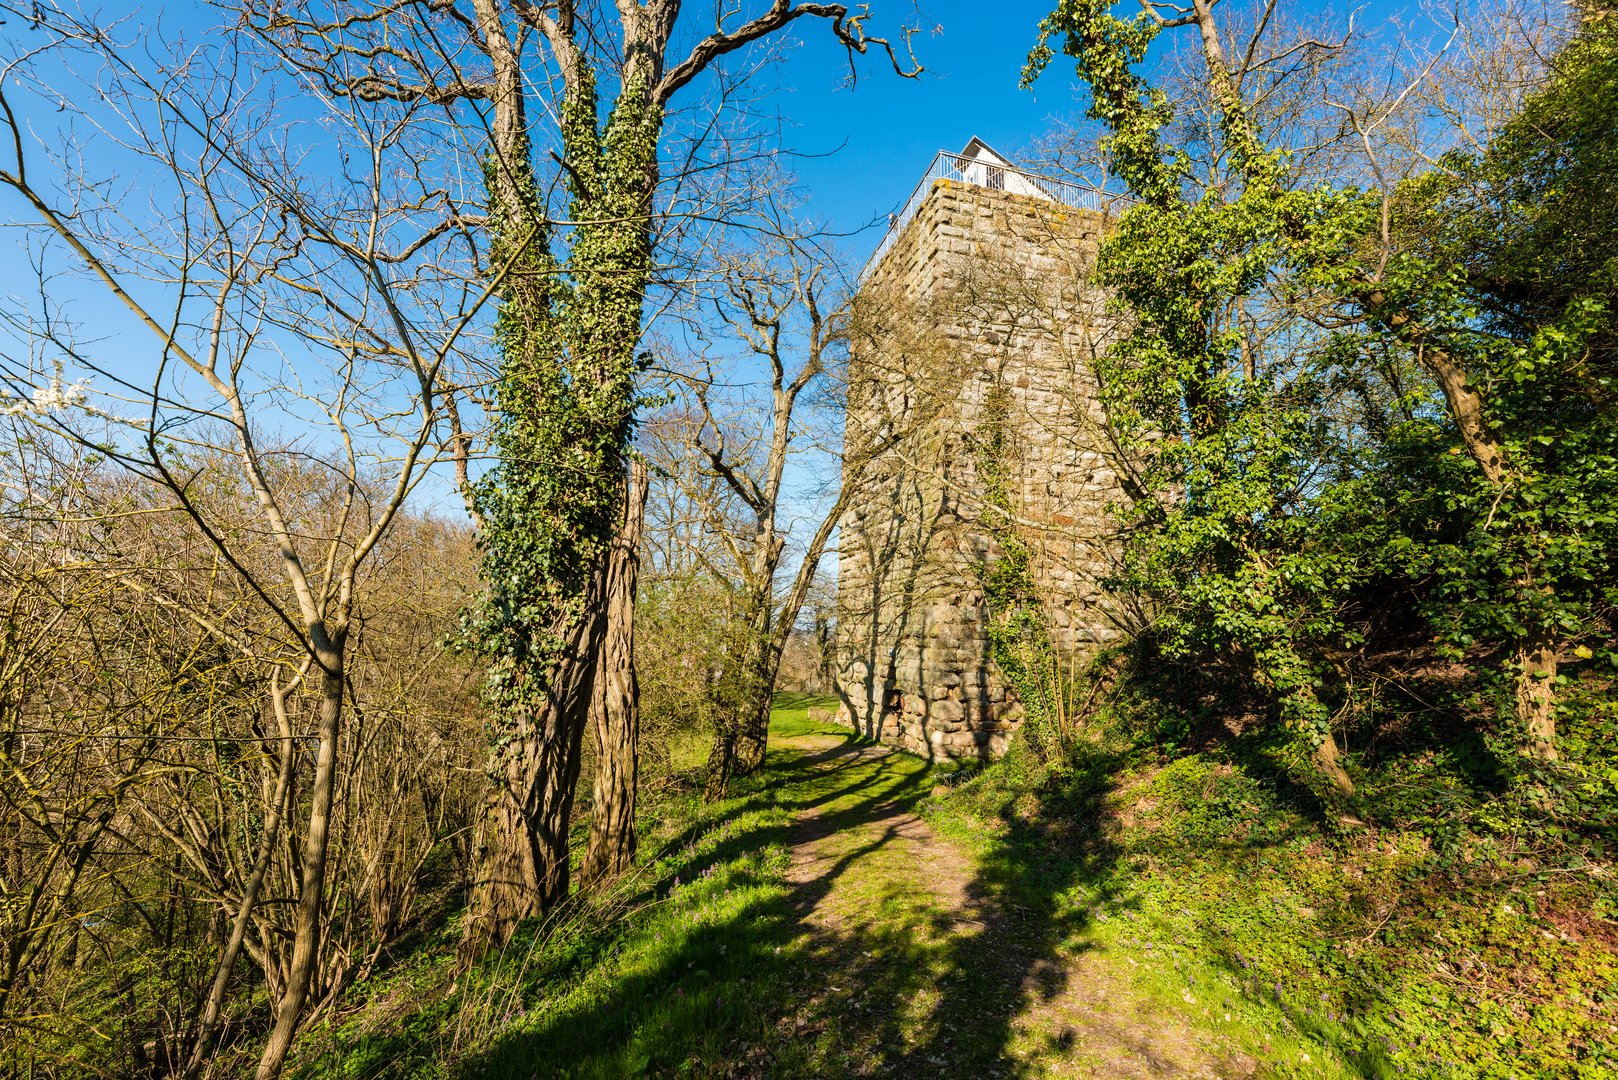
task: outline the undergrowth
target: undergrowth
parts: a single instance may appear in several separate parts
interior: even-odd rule
[[[294,1075],[306,1078],[414,1077],[424,1079],[721,1075],[765,1051],[776,1012],[759,988],[786,985],[793,969],[795,922],[787,903],[785,834],[796,813],[768,772],[735,785],[735,796],[709,806],[700,803],[700,748],[688,748],[641,806],[643,861],[610,890],[574,900],[543,923],[526,925],[505,948],[466,969],[456,962],[457,924],[452,917],[395,969],[356,988],[318,1031],[310,1032]],[[824,700],[781,694],[771,730],[777,735],[817,731],[806,710]],[[774,754],[776,767],[792,755]]]
[[[775,751],[769,767],[724,802],[704,807],[697,798],[699,747],[689,755],[690,778],[661,783],[645,807],[644,862],[612,890],[576,902],[467,970],[455,962],[455,919],[443,920],[406,959],[357,987],[306,1045],[299,1077],[524,1077],[922,1075],[1020,1073],[1008,1053],[1030,990],[984,1004],[981,972],[991,940],[905,938],[878,888],[838,960],[804,934],[801,890],[787,876],[793,822],[810,813],[828,829],[869,816],[877,806],[918,805],[936,829],[972,856],[973,892],[1014,914],[1020,948],[1115,987],[1139,1007],[1234,1055],[1236,1074],[1266,1078],[1618,1078],[1618,928],[1611,919],[1608,870],[1587,838],[1550,833],[1562,795],[1478,738],[1415,746],[1361,731],[1353,761],[1364,827],[1348,827],[1296,777],[1297,755],[1260,726],[1220,736],[1126,682],[1059,763],[1017,749],[990,767],[951,775],[904,756]],[[833,734],[805,714],[811,699],[784,698],[771,726],[774,736]],[[1571,761],[1558,782],[1575,787],[1598,775],[1593,755]],[[853,996],[824,993],[851,980],[864,988]]]

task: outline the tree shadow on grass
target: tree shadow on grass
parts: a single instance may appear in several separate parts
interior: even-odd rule
[[[1115,884],[1119,851],[1109,831],[1103,803],[1113,787],[1114,761],[1097,755],[1076,772],[1048,781],[1033,791],[1006,792],[995,807],[1001,826],[964,889],[965,920],[977,924],[954,936],[937,983],[937,995],[919,1037],[890,1045],[883,1064],[888,1075],[977,1077],[1039,1075],[1056,1061],[1071,1058],[1096,1031],[1097,1016],[1053,1014],[1033,1032],[1019,1033],[1019,1018],[1067,995],[1074,961],[1091,948],[1088,933],[1098,912],[1105,918],[1122,912],[1130,901]]]
[[[782,880],[788,846],[800,842],[799,819],[830,835],[911,805],[925,793],[922,767],[870,756],[850,738],[815,754],[777,753],[747,791],[717,807],[654,857],[655,872],[632,905],[640,910],[627,923],[567,964],[547,955],[525,975],[519,1013],[499,1017],[487,1044],[466,1054],[456,1072],[469,1077],[686,1075],[715,1076],[817,1075],[812,1060],[781,1044],[780,1019],[792,1012],[805,951],[802,917],[848,867],[885,841],[853,851],[810,883],[795,886]],[[549,953],[566,952],[566,942],[551,941],[541,947]]]
[[[917,815],[939,775],[917,758],[847,736],[807,751],[773,751],[765,772],[648,858],[642,877],[626,894],[630,915],[613,922],[567,924],[484,970],[486,1005],[476,1023],[439,1017],[439,1044],[459,1077],[600,1077],[681,1075],[751,1077],[913,1076],[964,1078],[1037,1075],[1099,1060],[1108,1076],[1183,1075],[1148,1026],[1093,999],[1096,986],[1071,986],[1075,965],[1091,947],[1092,920],[1127,917],[1129,879],[1106,812],[1120,760],[1098,751],[1032,791],[1011,784],[990,801],[1003,826],[976,860],[937,838]],[[421,1037],[400,1033],[398,1061],[421,1061]],[[387,1048],[372,1045],[369,1060],[388,1060]]]
[[[1115,885],[1118,851],[1107,831],[1102,805],[1113,784],[1116,760],[1102,755],[1033,794],[1008,794],[997,808],[1005,827],[981,861],[966,860],[952,844],[929,840],[930,828],[914,815],[931,791],[931,779],[910,756],[892,752],[879,767],[912,781],[891,784],[851,803],[820,797],[808,803],[835,809],[802,815],[791,839],[796,849],[816,855],[819,865],[800,868],[792,900],[804,920],[803,963],[776,1023],[776,1038],[761,1076],[993,1077],[1038,1074],[1058,1060],[1070,1060],[1109,1022],[1087,1013],[1028,1038],[1017,1031],[1017,1017],[1065,995],[1073,959],[1088,949],[1087,932],[1096,911],[1109,918],[1124,912],[1129,901]],[[1153,1061],[1151,1038],[1114,1023],[1104,1039],[1140,1061]],[[819,764],[824,774],[840,768],[857,776],[845,747]],[[935,860],[933,866],[893,865],[920,857]],[[1085,904],[1064,902],[1083,884]],[[1172,1064],[1139,1075],[1173,1075]],[[859,881],[842,880],[856,866]]]

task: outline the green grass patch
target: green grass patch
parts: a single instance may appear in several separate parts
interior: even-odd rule
[[[798,693],[779,693],[775,697],[771,715],[771,738],[786,738],[814,734],[835,734],[841,736],[850,736],[850,729],[819,720],[810,719],[811,711],[818,713],[835,712],[839,704],[835,696]]]
[[[725,1075],[750,1063],[772,1075],[821,1076],[826,1049],[813,1039],[779,1038],[775,1028],[795,1015],[804,977],[811,969],[786,871],[788,831],[803,810],[833,815],[850,801],[924,795],[924,764],[908,759],[859,763],[823,776],[805,768],[805,753],[776,749],[759,775],[737,783],[734,797],[704,807],[693,791],[664,797],[645,816],[659,831],[643,838],[644,863],[607,894],[581,898],[543,924],[525,927],[506,948],[464,972],[454,963],[455,927],[451,925],[388,975],[355,988],[338,1020],[303,1040],[296,1076],[453,1078],[618,1077],[641,1075]],[[834,704],[834,699],[785,695],[771,725],[774,737],[822,733],[853,742],[851,732],[808,719],[808,710]]]
[[[1175,757],[1116,732],[1095,734],[1061,770],[1042,770],[1015,756],[928,803],[925,811],[941,830],[978,847],[1006,894],[1023,904],[1044,906],[1068,949],[1102,947],[1137,967],[1143,984],[1221,1022],[1230,1014],[1236,1043],[1265,1062],[1261,1075],[1454,1078],[1618,1078],[1618,928],[1596,917],[1599,897],[1579,875],[1536,872],[1495,856],[1462,861],[1439,854],[1424,827],[1441,814],[1411,791],[1410,764],[1362,779],[1363,796],[1370,805],[1409,805],[1409,817],[1379,816],[1375,827],[1344,833],[1323,820],[1312,797],[1290,785],[1265,747],[1233,743]],[[1467,787],[1437,754],[1425,759],[1425,790],[1442,793]]]
[[[1613,1044],[1618,1006],[1614,937],[1577,875],[1532,871],[1462,843],[1446,856],[1432,840],[1433,822],[1450,820],[1408,789],[1468,791],[1444,755],[1410,759],[1364,779],[1367,802],[1383,809],[1376,827],[1346,833],[1327,822],[1310,792],[1289,783],[1272,747],[1237,743],[1174,753],[1117,732],[1099,731],[1058,769],[1034,764],[1018,752],[988,768],[956,776],[906,754],[859,752],[859,740],[823,718],[833,699],[783,695],[776,703],[768,765],[720,804],[701,805],[694,784],[666,786],[644,809],[643,863],[612,891],[580,899],[467,971],[454,962],[455,922],[442,924],[410,957],[353,990],[330,1024],[302,1041],[299,1076],[462,1078],[675,1076],[1036,1075],[1055,1065],[1106,1074],[1105,1059],[1027,1021],[1041,1002],[1037,971],[1078,972],[1108,993],[1110,1015],[1150,1017],[1160,1036],[1248,1057],[1264,1078],[1618,1078]],[[915,864],[917,848],[893,841],[893,823],[920,811],[948,841],[966,892],[968,911],[952,910],[926,886],[947,870]],[[808,875],[791,873],[792,851],[810,845],[816,866]],[[975,920],[991,909],[1004,915],[994,933]]]

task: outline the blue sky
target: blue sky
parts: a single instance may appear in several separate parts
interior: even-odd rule
[[[843,56],[823,28],[807,24],[798,31],[806,45],[792,56],[780,107],[793,126],[786,131],[790,144],[799,152],[831,156],[800,159],[796,168],[809,199],[808,210],[838,231],[853,230],[885,216],[905,200],[938,149],[959,151],[973,134],[1015,159],[1022,148],[1050,128],[1053,116],[1076,116],[1082,108],[1068,62],[1057,62],[1032,92],[1017,88],[1020,71],[1049,3],[1012,3],[997,12],[994,5],[947,0],[927,4],[919,20],[926,29],[914,37],[914,50],[927,70],[916,79],[900,79],[875,56],[861,60],[859,81],[850,88]],[[885,32],[910,11],[902,0],[885,4],[873,4],[872,34]],[[881,234],[878,228],[847,242],[859,256],[873,249]]]
[[[803,21],[796,34],[804,44],[789,59],[777,108],[788,118],[787,142],[796,151],[830,156],[800,159],[796,167],[809,199],[808,210],[836,231],[850,231],[880,220],[903,203],[938,149],[959,151],[974,134],[1017,162],[1028,145],[1052,129],[1054,120],[1078,121],[1088,100],[1076,85],[1072,61],[1058,55],[1031,91],[1017,87],[1022,65],[1036,40],[1038,21],[1054,7],[1054,0],[992,4],[962,0],[923,0],[919,14],[904,0],[873,0],[870,33],[884,34],[908,18],[926,28],[913,39],[915,52],[927,70],[917,79],[900,79],[876,56],[862,58],[858,83],[849,88],[843,54],[824,27]],[[1354,5],[1356,26],[1374,32],[1391,28],[1396,20],[1417,27],[1417,37],[1433,33],[1436,27],[1416,0],[1371,0]],[[1280,13],[1328,35],[1340,32],[1347,7],[1304,0],[1283,1]],[[882,230],[877,226],[843,244],[860,259],[877,245]],[[1192,30],[1168,31],[1160,41],[1182,38]]]
[[[889,212],[903,204],[938,149],[960,150],[974,134],[1014,159],[1058,121],[1078,119],[1085,105],[1068,60],[1058,57],[1031,92],[1017,87],[1021,69],[1052,0],[997,6],[963,0],[925,0],[919,13],[909,0],[872,0],[869,33],[893,35],[905,21],[923,27],[913,40],[914,51],[926,70],[915,80],[897,77],[878,54],[860,58],[858,82],[849,86],[847,58],[822,21],[801,19],[792,32],[801,43],[772,74],[780,86],[764,106],[786,118],[785,143],[800,155],[792,165],[801,180],[806,212],[837,233],[852,233],[834,245],[848,253],[852,271],[877,244]],[[164,11],[167,28],[195,28],[219,18],[216,9],[183,2]],[[78,312],[116,335],[120,314],[94,289]],[[0,270],[0,293],[26,293],[33,285],[26,266],[15,260]],[[1376,0],[1361,10],[1361,25],[1384,23],[1392,12],[1415,5],[1401,0]],[[1296,17],[1324,16],[1328,8],[1302,0],[1282,5]],[[13,196],[0,205],[0,221],[29,218]],[[712,10],[692,1],[686,13],[695,34]],[[142,8],[136,7],[125,29],[139,34]],[[746,0],[745,10],[758,11],[764,0]],[[141,177],[124,178],[140,194]],[[1323,26],[1336,25],[1340,17],[1320,18]]]

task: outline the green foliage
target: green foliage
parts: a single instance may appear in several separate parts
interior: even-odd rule
[[[1044,22],[1025,82],[1050,61],[1049,39],[1060,34],[1092,92],[1091,117],[1105,122],[1117,174],[1138,198],[1103,247],[1097,278],[1131,316],[1130,329],[1107,352],[1097,373],[1110,420],[1125,447],[1140,457],[1148,496],[1124,511],[1131,544],[1115,586],[1156,601],[1162,639],[1172,656],[1184,658],[1235,649],[1274,698],[1283,719],[1311,749],[1329,738],[1330,711],[1320,694],[1333,669],[1331,652],[1358,644],[1347,601],[1384,567],[1373,546],[1345,548],[1342,536],[1381,540],[1373,519],[1332,495],[1331,481],[1355,474],[1362,454],[1356,430],[1332,421],[1346,389],[1333,379],[1333,340],[1314,333],[1287,305],[1296,296],[1329,280],[1366,227],[1371,204],[1354,193],[1288,187],[1288,155],[1258,144],[1233,93],[1215,77],[1230,174],[1197,188],[1186,154],[1164,144],[1161,134],[1174,118],[1164,98],[1134,72],[1159,27],[1144,15],[1123,23],[1102,2],[1066,2]]]
[[[1397,223],[1408,244],[1390,264],[1388,279],[1395,299],[1437,330],[1434,337],[1463,360],[1487,403],[1488,419],[1504,446],[1505,480],[1498,488],[1465,474],[1451,477],[1445,493],[1451,511],[1465,523],[1458,535],[1435,539],[1425,556],[1438,585],[1428,611],[1457,652],[1477,642],[1511,644],[1543,638],[1577,650],[1574,657],[1618,663],[1610,615],[1618,598],[1618,316],[1613,306],[1618,276],[1618,119],[1600,103],[1618,89],[1618,26],[1607,18],[1593,20],[1557,59],[1555,76],[1479,155],[1454,154],[1401,191]]]
[[[631,437],[644,295],[651,271],[650,209],[661,115],[643,86],[625,84],[601,127],[594,77],[582,60],[577,84],[564,100],[560,125],[572,207],[564,260],[556,256],[556,232],[541,201],[526,141],[510,161],[492,157],[486,164],[490,194],[491,272],[501,275],[496,339],[502,361],[495,392],[497,465],[475,487],[487,599],[469,622],[467,638],[488,660],[488,697],[500,710],[535,704],[548,691],[543,676],[583,612],[590,580],[617,527],[625,455]]]
[[[1514,790],[1497,791],[1483,765],[1493,756],[1457,738],[1423,752],[1371,758],[1362,773],[1359,794],[1381,825],[1373,832],[1340,833],[1279,765],[1275,740],[1261,730],[1200,750],[1166,753],[1160,735],[1179,726],[1154,692],[1138,693],[1137,683],[1162,673],[1133,665],[1125,670],[1111,707],[1091,722],[1061,771],[1010,757],[929,802],[929,818],[947,833],[982,846],[1010,900],[1068,927],[1084,949],[1127,957],[1140,984],[1162,986],[1170,999],[1232,1019],[1232,1037],[1252,1039],[1269,1075],[1311,1077],[1337,1074],[1387,1078],[1607,1077],[1618,1067],[1618,1043],[1609,1024],[1618,959],[1600,878],[1566,874]]]
[[[1096,274],[1131,320],[1098,366],[1103,403],[1123,445],[1139,457],[1148,496],[1122,510],[1129,543],[1116,585],[1155,602],[1157,640],[1171,660],[1208,663],[1238,657],[1305,748],[1330,740],[1333,717],[1352,714],[1366,682],[1354,659],[1393,599],[1422,613],[1453,660],[1495,651],[1518,678],[1517,703],[1495,715],[1521,714],[1533,688],[1532,664],[1616,658],[1612,613],[1618,605],[1618,406],[1614,404],[1615,187],[1618,183],[1618,123],[1602,104],[1615,84],[1614,20],[1596,16],[1556,62],[1556,76],[1480,155],[1455,154],[1398,192],[1388,250],[1380,257],[1380,198],[1349,187],[1301,183],[1284,149],[1262,144],[1223,62],[1208,56],[1207,96],[1219,124],[1218,165],[1202,176],[1169,136],[1176,118],[1165,97],[1136,72],[1162,27],[1145,15],[1120,20],[1104,0],[1066,0],[1042,24],[1025,83],[1052,61],[1056,39],[1091,89],[1090,117],[1104,123],[1116,173],[1136,198],[1104,245]],[[1429,375],[1440,355],[1483,400],[1482,434],[1505,464],[1496,476],[1462,453],[1461,420]]]

